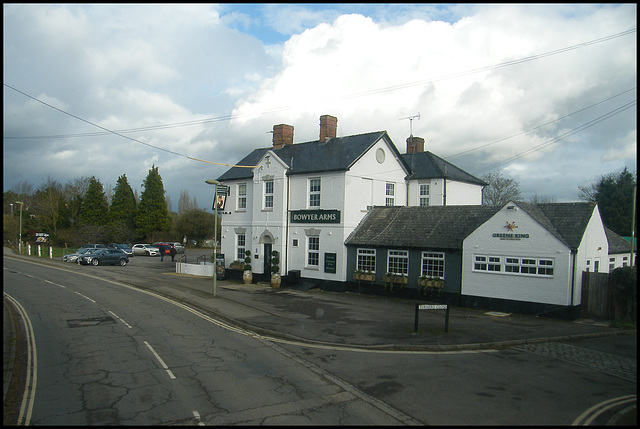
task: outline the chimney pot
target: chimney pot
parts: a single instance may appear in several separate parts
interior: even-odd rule
[[[406,140],[407,144],[407,148],[406,152],[409,153],[417,153],[424,152],[424,139],[420,137],[411,136]]]
[[[324,115],[320,117],[320,139],[319,137],[320,142],[324,142],[328,140],[337,136],[337,123],[338,119],[336,117],[329,115]]]
[[[294,127],[290,125],[283,124],[273,125],[273,148],[276,149],[283,147],[285,145],[293,144]]]

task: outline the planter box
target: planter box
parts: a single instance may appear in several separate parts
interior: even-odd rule
[[[387,283],[391,283],[404,285],[408,284],[408,277],[404,276],[386,276],[385,274],[384,278],[384,282]]]
[[[374,282],[375,280],[375,274],[369,273],[354,273],[353,275],[353,279],[357,281]]]
[[[444,280],[426,279],[418,279],[418,284],[420,287],[427,288],[443,289],[444,287]]]

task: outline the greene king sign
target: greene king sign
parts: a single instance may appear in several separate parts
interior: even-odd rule
[[[340,210],[300,210],[298,211],[292,211],[290,214],[290,219],[291,223],[340,223]]]

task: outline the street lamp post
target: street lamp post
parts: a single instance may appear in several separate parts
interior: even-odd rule
[[[23,202],[21,201],[16,201],[16,204],[20,204],[20,215],[19,234],[19,254],[21,254],[21,244],[22,244],[21,240],[22,222],[22,218]]]
[[[214,241],[213,262],[214,266],[213,275],[213,296],[217,296],[217,224],[218,220],[217,211],[217,199],[218,185],[221,183],[216,180],[209,179],[204,182],[208,184],[214,185],[214,197],[213,201],[214,207]]]

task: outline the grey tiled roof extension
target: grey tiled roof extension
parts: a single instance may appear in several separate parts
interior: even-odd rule
[[[472,206],[391,207],[374,207],[362,220],[344,243],[348,245],[368,245],[378,247],[409,247],[414,248],[427,246],[434,249],[461,249],[463,240],[472,232],[502,208],[501,206],[481,206],[476,205]]]
[[[482,186],[487,186],[486,182],[464,171],[434,154],[428,151],[415,153],[407,153],[402,155],[409,168],[412,173],[409,175],[408,179],[425,179],[444,178],[461,182],[469,183]]]
[[[581,242],[588,224],[593,214],[596,204],[591,202],[574,202],[572,203],[555,203],[537,204],[537,206],[551,223],[568,244],[572,250],[577,250]]]
[[[609,254],[631,253],[631,243],[613,231],[606,227],[605,226],[605,231],[607,238],[609,246]]]
[[[461,249],[463,240],[505,206],[492,206],[468,205],[466,206],[396,207],[374,207],[362,220],[344,243],[348,245],[383,247],[400,247],[446,249]],[[513,202],[508,204],[514,204],[531,216],[538,223],[571,249],[575,251],[582,241],[587,225],[593,214],[595,203],[564,203],[536,204]]]

